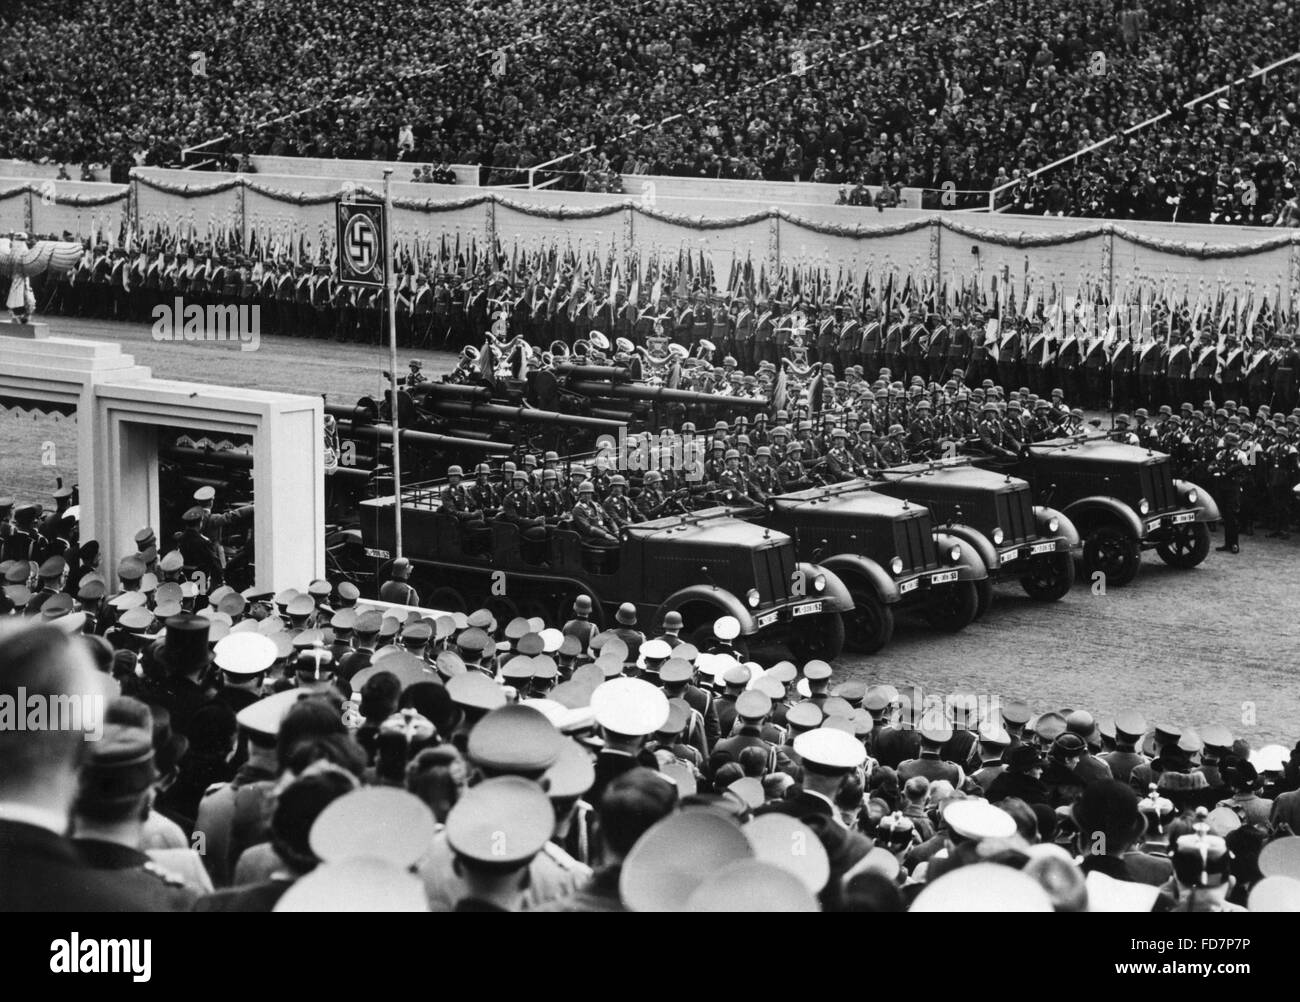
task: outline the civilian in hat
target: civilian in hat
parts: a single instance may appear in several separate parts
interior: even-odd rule
[[[1078,799],[1087,783],[1078,773],[1075,768],[1086,751],[1086,745],[1083,739],[1076,734],[1067,732],[1060,735],[1055,739],[1048,753],[1047,762],[1040,779],[1048,792],[1048,803],[1054,807],[1068,806]]]
[[[1044,766],[1043,758],[1032,745],[1022,744],[1011,749],[1007,757],[1007,769],[994,779],[987,792],[987,799],[993,804],[1012,796],[1032,805],[1051,803],[1049,793],[1041,778]]]
[[[1223,765],[1222,776],[1232,791],[1232,797],[1218,802],[1217,806],[1229,808],[1238,816],[1243,824],[1253,826],[1263,831],[1269,831],[1275,801],[1258,796],[1264,785],[1262,777],[1250,762],[1230,756]]]
[[[1130,864],[1126,857],[1131,849],[1142,838],[1146,825],[1136,793],[1127,785],[1114,780],[1103,780],[1088,786],[1071,807],[1070,818],[1075,828],[1075,849],[1083,858],[1081,868],[1085,874],[1099,872],[1119,881],[1142,882],[1146,868]]]
[[[216,698],[217,691],[211,676],[212,657],[208,642],[210,623],[205,617],[183,614],[167,619],[164,638],[153,643],[150,654],[163,673],[165,680],[157,701],[171,712],[173,727],[182,734],[187,734],[190,720],[199,709]]]

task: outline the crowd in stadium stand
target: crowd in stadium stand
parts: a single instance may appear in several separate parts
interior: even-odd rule
[[[1300,11],[1269,0],[1084,0],[1078,3],[992,2],[969,16],[945,17],[969,4],[831,0],[636,3],[603,10],[588,4],[469,4],[424,33],[412,29],[438,15],[412,0],[384,0],[365,6],[311,0],[300,4],[209,6],[182,0],[164,18],[153,1],[107,17],[108,0],[80,4],[35,0],[12,15],[0,47],[9,68],[10,111],[0,118],[0,155],[47,160],[175,163],[183,146],[229,134],[228,151],[483,164],[487,183],[518,181],[517,171],[575,153],[557,168],[567,187],[613,191],[618,172],[926,187],[936,208],[946,187],[959,193],[957,205],[986,203],[986,192],[1168,109],[1174,114],[1065,167],[1007,190],[1001,201],[1015,212],[1261,224],[1290,223],[1295,215],[1294,70],[1288,65],[1184,111],[1182,104],[1289,55],[1300,32]],[[119,61],[126,49],[146,58]]]

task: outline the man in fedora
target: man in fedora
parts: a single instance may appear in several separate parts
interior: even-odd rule
[[[208,643],[210,622],[206,618],[190,614],[183,614],[166,619],[164,637],[154,642],[149,653],[160,669],[165,680],[156,702],[170,711],[173,729],[187,737],[190,723],[195,713],[204,706],[216,699],[217,692],[211,678],[212,657]]]

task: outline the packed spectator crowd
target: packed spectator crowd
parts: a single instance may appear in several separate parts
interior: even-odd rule
[[[564,156],[560,185],[603,191],[622,173],[903,185],[928,189],[937,208],[945,188],[963,193],[958,204],[987,202],[979,195],[1169,109],[1169,118],[1003,193],[1001,203],[1016,212],[1265,224],[1290,223],[1295,213],[1294,70],[1287,66],[1184,111],[1182,104],[1290,54],[1300,30],[1294,6],[1265,0],[1117,0],[1040,4],[994,1],[968,15],[944,17],[971,5],[817,0],[637,3],[621,6],[471,3],[426,32],[411,30],[437,13],[409,0],[381,0],[362,9],[346,3],[204,5],[188,0],[168,7],[34,0],[8,15],[2,40],[11,110],[0,118],[0,155],[43,160],[173,163],[182,146],[230,135],[227,152],[480,163],[487,183],[517,182],[520,171]],[[122,50],[149,57],[121,62]]]
[[[233,911],[407,910],[1092,911],[1294,911],[1300,904],[1300,746],[1257,746],[1218,723],[1194,729],[1121,708],[1112,715],[869,684],[840,675],[827,662],[754,661],[727,615],[689,644],[672,612],[651,630],[625,602],[603,629],[600,610],[579,595],[566,622],[422,609],[400,559],[374,601],[347,582],[316,581],[272,595],[220,586],[206,591],[185,576],[185,552],[144,529],[116,568],[119,587],[110,594],[92,541],[77,542],[75,508],[62,507],[73,542],[39,566],[7,559],[0,628],[0,910]]]

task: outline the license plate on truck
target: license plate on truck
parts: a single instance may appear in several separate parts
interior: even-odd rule
[[[761,629],[771,625],[777,621],[779,615],[778,611],[773,611],[759,616],[756,620],[756,624],[757,628]]]
[[[1000,553],[999,558],[1002,565],[1013,561],[1019,558],[1020,554],[1020,550],[1012,549]]]
[[[900,595],[905,594],[916,589],[920,583],[920,578],[914,578],[914,579],[900,583],[898,591],[899,590]]]
[[[1172,519],[1172,524],[1176,525],[1189,523],[1194,521],[1196,516],[1195,512],[1187,512],[1174,515]]]
[[[794,606],[792,610],[792,617],[798,617],[806,615],[817,614],[822,612],[823,602],[817,601]]]
[[[958,580],[958,571],[953,570],[936,573],[930,579],[931,584],[935,585],[954,582]]]
[[[1031,547],[1031,554],[1035,555],[1054,552],[1056,547],[1055,542],[1048,542],[1044,543],[1036,544]]]

